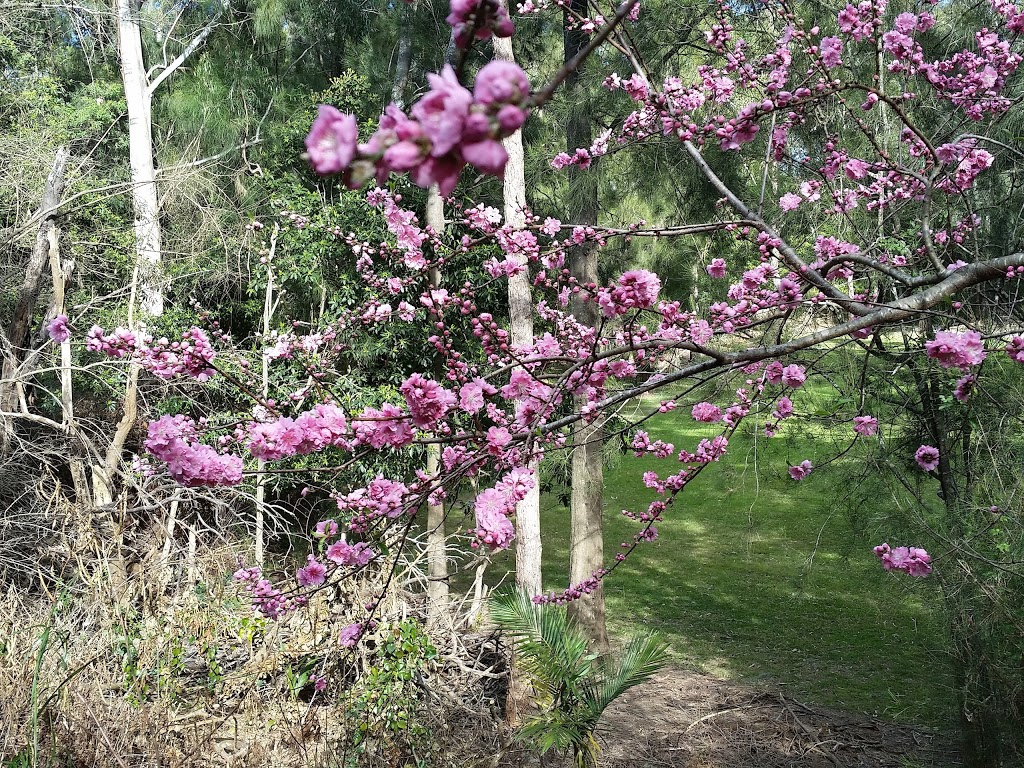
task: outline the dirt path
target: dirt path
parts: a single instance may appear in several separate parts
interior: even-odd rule
[[[857,715],[804,705],[787,697],[720,680],[674,667],[627,693],[607,711],[599,737],[603,750],[602,765],[611,768],[774,768],[801,766],[829,768],[947,768],[959,764],[950,742],[933,733]]]

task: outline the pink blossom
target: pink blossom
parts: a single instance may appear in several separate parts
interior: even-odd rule
[[[425,136],[432,142],[430,154],[437,159],[447,154],[462,140],[464,126],[469,114],[469,108],[473,100],[472,96],[459,82],[451,65],[446,64],[440,74],[427,74],[432,89],[412,107],[411,113],[419,123]]]
[[[885,570],[900,570],[911,576],[922,577],[929,575],[932,570],[930,555],[923,548],[911,547],[898,547],[893,549],[886,543],[874,547],[873,551],[881,561]]]
[[[956,383],[954,391],[954,397],[959,401],[963,402],[969,399],[971,393],[977,381],[977,376],[971,374],[967,374],[959,379]]]
[[[793,364],[785,367],[782,371],[781,378],[781,382],[786,386],[793,388],[799,388],[806,381],[806,376],[804,368],[798,365]]]
[[[702,402],[694,405],[691,412],[692,417],[698,422],[712,423],[720,421],[723,415],[721,408],[714,404],[709,402]]]
[[[784,396],[779,398],[774,412],[773,413],[773,417],[777,419],[784,419],[790,417],[794,412],[794,408],[791,400],[787,397]]]
[[[1024,337],[1016,335],[1011,338],[1010,343],[1003,349],[1014,362],[1024,363]]]
[[[66,314],[59,314],[47,324],[46,329],[49,336],[54,342],[62,343],[70,338],[71,332],[68,326],[69,319]]]
[[[933,446],[925,445],[921,445],[915,453],[915,460],[921,469],[927,472],[933,471],[938,467],[939,461],[939,450]]]
[[[945,368],[957,367],[964,370],[985,360],[986,354],[980,334],[975,331],[968,331],[961,334],[939,331],[934,340],[926,342],[925,347],[928,356],[939,361],[940,365]]]
[[[339,634],[339,644],[343,647],[350,648],[355,646],[358,642],[363,632],[363,625],[357,622],[349,625],[342,629]]]
[[[313,536],[317,538],[330,538],[338,534],[339,527],[336,521],[332,520],[324,520],[317,523]]]
[[[485,404],[485,396],[489,395],[493,395],[497,393],[497,389],[481,378],[475,378],[462,386],[459,392],[459,404],[462,409],[468,413],[473,414],[477,413]]]
[[[352,424],[355,434],[357,444],[366,444],[376,449],[387,446],[401,447],[412,442],[414,438],[414,433],[404,412],[392,404],[384,403],[380,409],[366,408]]]
[[[450,15],[445,19],[452,28],[456,46],[460,48],[467,48],[474,38],[481,40],[489,38],[492,34],[497,37],[510,37],[514,32],[514,26],[504,6],[496,0],[450,0]]]
[[[474,532],[477,539],[492,549],[506,549],[515,537],[514,526],[507,516],[514,510],[514,502],[510,500],[508,494],[497,488],[492,488],[484,491],[477,497],[474,507],[477,527]]]
[[[878,427],[878,422],[877,418],[869,415],[863,415],[854,417],[854,424],[853,428],[856,433],[863,436],[873,436],[877,433]]]
[[[313,554],[309,554],[307,560],[307,565],[299,569],[296,574],[297,581],[300,586],[318,586],[324,583],[326,579],[326,567],[321,563],[317,561]]]
[[[353,545],[341,540],[330,545],[326,552],[327,559],[336,564],[347,567],[362,567],[369,563],[376,555],[373,549],[363,541]]]
[[[411,375],[399,388],[405,399],[414,424],[421,429],[428,429],[434,426],[456,402],[455,394],[446,389],[435,381],[426,379],[418,373]]]
[[[627,271],[619,277],[619,287],[615,292],[615,299],[620,305],[632,308],[648,308],[654,305],[661,287],[660,279],[654,274],[646,270],[639,269]]]
[[[833,69],[841,63],[842,45],[842,41],[837,37],[825,37],[820,41],[819,50],[823,65],[828,69]]]
[[[725,278],[727,265],[723,258],[717,258],[712,260],[710,264],[707,266],[706,270],[709,275],[714,278]]]
[[[792,193],[787,193],[780,198],[779,203],[781,210],[786,211],[791,211],[796,209],[803,201],[800,195]]]
[[[813,463],[809,460],[804,460],[799,465],[791,466],[789,467],[788,472],[791,478],[798,481],[805,479],[813,471]]]
[[[521,68],[512,62],[495,60],[484,66],[478,74],[474,86],[473,95],[477,102],[486,106],[497,105],[515,105],[523,101],[530,94],[530,86],[528,78]]]
[[[358,139],[358,127],[355,119],[352,115],[344,114],[329,105],[321,105],[316,118],[306,139],[306,145],[311,164],[316,172],[323,175],[343,172],[348,168],[354,158]]]
[[[187,487],[206,486],[231,486],[241,483],[243,463],[241,457],[218,453],[214,448],[194,441],[199,438],[193,421],[185,416],[164,416],[149,425],[145,447],[153,456],[166,462],[168,474],[178,483]]]

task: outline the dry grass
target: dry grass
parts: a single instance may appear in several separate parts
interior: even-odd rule
[[[380,610],[381,625],[353,653],[337,645],[337,630],[353,620],[351,610],[337,607],[361,605],[378,593],[381,585],[369,577],[317,596],[306,609],[276,623],[257,617],[230,581],[236,553],[223,546],[203,553],[194,566],[198,581],[162,591],[156,587],[169,579],[146,568],[132,570],[115,591],[109,579],[96,576],[118,568],[93,560],[89,584],[79,580],[32,592],[10,588],[0,601],[0,765],[13,768],[62,765],[113,768],[148,766],[212,766],[251,767],[416,765],[420,759],[435,765],[462,765],[474,754],[486,759],[503,749],[501,715],[504,693],[504,652],[493,636],[458,633],[440,622],[431,633],[432,652],[422,628],[423,599],[416,593],[397,591]],[[329,682],[325,691],[315,692],[312,675],[324,675]]]

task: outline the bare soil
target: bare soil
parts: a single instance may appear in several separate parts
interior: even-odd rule
[[[607,768],[775,768],[795,766],[814,768],[948,768],[960,764],[954,741],[937,733],[854,714],[808,706],[780,693],[756,689],[672,667],[645,684],[628,692],[607,711],[598,737],[603,749],[601,764]]]

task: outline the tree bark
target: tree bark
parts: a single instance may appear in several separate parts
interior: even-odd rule
[[[427,518],[428,620],[432,622],[447,612],[449,598],[449,578],[446,547],[445,512],[443,504],[427,504]],[[427,225],[438,235],[444,232],[445,224],[443,203],[437,185],[432,185],[428,191],[425,216]],[[440,443],[430,443],[427,447],[427,475],[432,477],[438,473],[440,460]],[[431,267],[429,277],[432,290],[440,287],[441,276],[439,268]],[[441,358],[435,354],[434,363],[434,377],[440,382],[443,377]]]
[[[56,248],[56,210],[62,199],[65,186],[65,174],[69,153],[67,147],[61,147],[56,150],[53,164],[45,182],[40,210],[42,214],[33,249],[26,267],[25,276],[20,287],[13,316],[6,330],[11,352],[4,357],[0,371],[0,412],[12,413],[17,410],[19,385],[25,374],[19,370],[25,358],[22,354],[29,344],[30,330],[40,291],[40,281],[43,270],[49,260],[52,248]],[[0,456],[6,451],[6,443],[13,430],[13,424],[4,419],[0,436]]]
[[[136,261],[139,271],[139,306],[144,316],[160,316],[163,312],[163,285],[160,223],[152,127],[152,92],[147,78],[143,55],[141,30],[137,11],[132,0],[116,0],[118,22],[118,48],[128,115],[130,178],[132,186]]]
[[[539,467],[536,462],[530,462],[537,481],[532,491],[516,505],[516,583],[533,595],[542,592],[542,545],[540,523],[540,496]],[[526,190],[524,152],[521,129],[501,141],[508,155],[503,181],[504,216],[506,224],[519,228],[525,227]],[[511,276],[508,282],[508,295],[511,339],[513,346],[530,345],[534,339],[533,304],[527,261],[522,255],[515,255],[514,259],[525,268],[523,273]],[[494,38],[494,59],[515,63],[511,38]],[[507,7],[507,0],[502,0],[502,4]]]
[[[399,10],[400,30],[395,72],[391,94],[392,102],[404,109],[404,96],[408,82],[412,59],[412,27],[418,3],[414,2],[410,5],[403,4]]]
[[[587,580],[604,564],[603,535],[603,427],[599,420],[588,423],[578,423],[573,432],[570,553],[570,582],[575,585]],[[575,71],[565,80],[565,96],[571,110],[566,125],[566,149],[571,154],[577,147],[588,147],[592,144],[591,110],[590,100],[580,80],[580,71]],[[568,214],[574,224],[597,224],[598,192],[594,172],[571,167],[569,171]],[[604,653],[608,648],[603,586],[599,583],[596,590],[571,603],[573,614],[588,634],[594,651]],[[569,254],[569,270],[582,286],[599,283],[597,251],[591,242],[572,248]],[[585,46],[588,38],[577,29],[570,29],[571,15],[566,11],[564,17],[564,60],[569,63]],[[579,322],[594,328],[601,322],[595,303],[578,301],[573,302],[573,313]],[[582,14],[587,14],[587,0],[571,0],[569,9]],[[576,407],[581,408],[586,401],[578,397]]]

